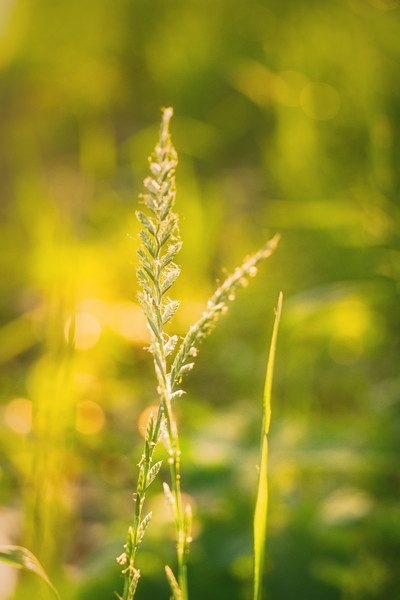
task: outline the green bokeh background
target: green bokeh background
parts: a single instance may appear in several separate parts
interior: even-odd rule
[[[201,349],[194,372],[185,381],[187,393],[176,406],[182,438],[182,485],[194,508],[195,521],[190,572],[191,599],[246,600],[251,597],[251,535],[263,385],[268,345],[279,289],[285,298],[277,353],[270,446],[270,500],[264,598],[272,600],[375,600],[400,598],[398,559],[400,551],[399,466],[400,429],[399,310],[400,9],[398,0],[267,1],[213,0],[119,0],[53,1],[3,0],[0,4],[0,321],[0,542],[28,545],[39,557],[66,600],[110,599],[122,584],[114,556],[120,555],[133,508],[131,499],[142,442],[137,422],[156,396],[150,356],[145,350],[146,330],[136,302],[135,251],[138,228],[134,214],[149,156],[156,140],[161,106],[174,106],[172,136],[179,155],[177,208],[184,245],[180,258],[182,273],[173,293],[183,301],[173,325],[181,336],[198,316],[219,278],[278,231],[283,235],[277,253],[264,264]],[[168,598],[162,565],[175,566],[173,534],[158,481],[147,504],[155,513],[139,557],[142,577],[136,598]],[[0,599],[46,596],[32,576],[23,576],[15,590],[14,570],[0,572]],[[77,347],[65,340],[69,317],[78,313]]]

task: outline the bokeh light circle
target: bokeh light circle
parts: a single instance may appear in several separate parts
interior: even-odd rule
[[[340,96],[336,89],[330,85],[322,82],[309,82],[303,89],[300,96],[300,104],[306,115],[315,120],[329,120],[334,118],[339,111],[341,103]]]

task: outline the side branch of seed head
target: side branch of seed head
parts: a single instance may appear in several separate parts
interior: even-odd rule
[[[170,375],[171,389],[178,383],[184,374],[191,370],[193,366],[193,362],[186,362],[192,357],[196,355],[196,344],[209,333],[221,314],[224,314],[228,309],[228,302],[234,300],[236,289],[247,286],[247,278],[256,276],[257,266],[260,261],[270,256],[276,248],[280,238],[278,233],[263,247],[253,255],[245,259],[242,265],[235,270],[219,287],[207,303],[207,307],[200,319],[193,325],[190,328],[177,352],[172,366]]]

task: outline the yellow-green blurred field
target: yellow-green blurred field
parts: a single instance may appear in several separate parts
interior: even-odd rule
[[[147,411],[157,398],[145,323],[138,304],[135,272],[138,225],[134,213],[158,130],[161,106],[174,106],[172,137],[179,156],[177,206],[184,245],[179,262],[183,270],[173,294],[183,302],[173,324],[180,335],[197,319],[219,278],[278,231],[283,236],[276,252],[262,267],[203,346],[177,409],[182,439],[182,486],[194,508],[194,530],[189,577],[191,599],[248,600],[251,596],[252,513],[255,499],[262,397],[268,346],[279,289],[285,298],[277,351],[270,442],[270,495],[264,600],[395,600],[399,598],[400,508],[399,184],[400,146],[400,3],[396,0],[242,0],[85,0],[0,0],[0,543],[22,544],[36,553],[65,600],[106,600],[120,590],[121,580],[115,557],[120,554],[133,511],[132,500]],[[136,598],[169,598],[162,565],[174,560],[173,528],[165,510],[160,479],[148,497],[154,516],[139,557],[142,576]],[[32,574],[22,575],[0,564],[0,600],[47,597]],[[76,315],[75,342],[70,329],[72,313]]]

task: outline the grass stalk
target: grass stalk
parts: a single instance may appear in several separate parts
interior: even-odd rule
[[[133,523],[129,529],[124,553],[117,559],[123,568],[124,581],[123,600],[133,600],[140,574],[135,565],[136,552],[151,518],[151,513],[142,519],[142,513],[146,491],[153,481],[161,467],[161,461],[152,464],[154,449],[164,427],[172,486],[173,512],[177,538],[178,568],[178,577],[182,600],[187,599],[187,588],[185,556],[187,552],[184,530],[180,484],[180,456],[178,432],[171,406],[172,391],[167,366],[167,356],[173,351],[178,338],[165,333],[164,328],[178,308],[179,303],[166,297],[166,293],[179,275],[180,270],[173,261],[181,246],[177,225],[178,218],[171,211],[175,198],[175,170],[177,163],[176,153],[169,136],[169,122],[172,116],[172,109],[164,109],[158,144],[150,161],[151,176],[144,181],[147,192],[141,198],[151,214],[151,217],[137,210],[137,217],[144,227],[140,234],[142,245],[138,250],[140,265],[136,273],[142,289],[139,295],[139,300],[147,320],[150,342],[158,384],[159,408],[156,422],[151,414],[147,425],[144,450],[140,463],[135,502],[135,511]]]
[[[163,110],[159,139],[153,154],[149,159],[151,175],[143,181],[147,192],[141,196],[148,214],[139,211],[135,214],[144,228],[139,233],[141,244],[137,251],[139,262],[137,275],[141,290],[138,296],[143,311],[146,317],[157,382],[159,405],[157,416],[150,415],[147,425],[143,452],[140,462],[136,490],[133,522],[129,528],[124,551],[117,559],[122,568],[124,583],[122,596],[116,595],[122,600],[133,600],[141,573],[136,566],[136,554],[152,515],[142,516],[147,491],[162,467],[162,461],[153,462],[154,449],[161,438],[167,449],[171,486],[164,482],[164,493],[171,510],[176,529],[177,579],[169,566],[164,567],[170,586],[173,600],[188,600],[187,565],[191,540],[191,508],[182,504],[180,465],[181,457],[178,430],[171,404],[184,393],[180,386],[183,376],[192,369],[197,351],[197,345],[210,331],[219,317],[227,311],[229,302],[233,300],[236,290],[247,285],[248,278],[256,274],[258,263],[272,254],[279,240],[277,235],[257,252],[248,258],[226,279],[209,300],[206,309],[198,321],[192,325],[178,347],[178,335],[168,335],[164,329],[179,307],[179,302],[169,298],[166,294],[179,275],[180,271],[174,260],[182,246],[178,229],[178,218],[172,211],[175,201],[175,171],[177,164],[177,155],[170,138],[169,125],[173,112],[171,107]]]

